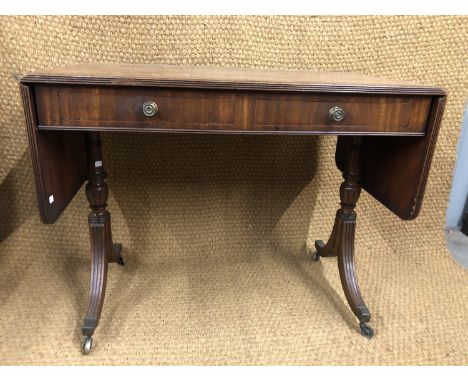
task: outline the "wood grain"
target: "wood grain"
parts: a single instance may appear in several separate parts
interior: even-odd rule
[[[46,129],[51,126],[58,126],[80,128],[94,128],[105,131],[107,127],[117,127],[133,129],[140,128],[140,131],[146,131],[150,128],[158,128],[175,129],[179,128],[192,129],[235,129],[234,121],[235,117],[235,94],[221,91],[175,90],[164,90],[147,88],[70,86],[66,87],[46,86],[36,86],[35,91],[37,102],[39,129]],[[144,116],[142,106],[145,101],[154,101],[158,107],[158,113],[152,117]]]

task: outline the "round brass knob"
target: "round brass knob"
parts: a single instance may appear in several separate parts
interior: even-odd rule
[[[152,101],[147,101],[143,103],[143,112],[145,116],[150,117],[151,117],[157,114],[158,112],[158,107],[156,103]]]
[[[332,121],[339,122],[343,120],[345,116],[345,111],[341,108],[337,106],[333,106],[329,111],[329,117]]]

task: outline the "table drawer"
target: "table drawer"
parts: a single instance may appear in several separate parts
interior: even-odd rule
[[[424,133],[431,102],[431,97],[425,96],[410,96],[406,97],[388,96],[336,95],[331,94],[311,95],[292,95],[288,94],[278,95],[265,94],[252,97],[250,102],[252,129],[266,131],[278,130],[285,131],[306,131],[312,128],[319,132],[339,134],[348,133]]]
[[[234,129],[235,103],[234,93],[218,91],[187,90],[121,87],[53,86],[41,85],[35,87],[35,94],[39,128],[44,127],[56,126],[92,128],[114,128],[119,130],[136,128],[187,129]]]

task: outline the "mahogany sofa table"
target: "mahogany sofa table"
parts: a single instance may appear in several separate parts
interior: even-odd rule
[[[37,72],[20,77],[20,81],[41,220],[46,224],[54,223],[86,180],[86,195],[90,205],[88,220],[91,244],[91,272],[90,295],[83,327],[83,354],[89,353],[104,301],[108,263],[124,264],[121,254],[122,245],[112,242],[110,216],[107,207],[108,190],[101,152],[100,132],[160,132],[298,135],[337,135],[336,162],[344,177],[339,193],[341,202],[328,243],[316,241],[315,261],[324,256],[337,256],[341,283],[350,308],[358,319],[362,335],[371,338],[374,330],[368,325],[371,316],[359,290],[354,263],[354,243],[356,220],[355,206],[362,187],[401,219],[413,219],[419,214],[445,102],[445,92],[439,88],[353,74],[300,71],[261,70],[212,67],[188,67],[164,65],[83,64],[64,68]]]

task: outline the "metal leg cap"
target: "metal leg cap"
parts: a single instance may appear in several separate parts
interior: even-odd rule
[[[370,339],[374,336],[374,331],[372,327],[368,325],[364,322],[360,322],[359,327],[360,325],[361,335],[362,335],[367,338]]]
[[[85,355],[89,354],[91,350],[92,346],[92,344],[93,340],[91,336],[86,336],[83,343],[82,348],[82,354]]]

